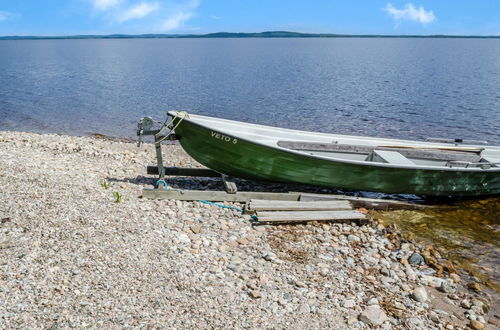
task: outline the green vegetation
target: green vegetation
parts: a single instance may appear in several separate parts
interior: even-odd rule
[[[116,192],[113,192],[113,196],[115,197],[115,203],[120,203],[122,200],[122,195],[118,192],[114,191]]]
[[[108,189],[110,187],[110,183],[106,180],[102,180],[104,181],[101,181],[101,185],[104,189]]]

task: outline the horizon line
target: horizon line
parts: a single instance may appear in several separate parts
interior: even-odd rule
[[[121,33],[99,34],[83,34],[61,35],[8,35],[0,36],[0,40],[5,39],[13,40],[18,39],[98,39],[105,38],[109,39],[130,38],[246,38],[324,38],[364,38],[442,38],[500,38],[500,35],[472,35],[438,34],[430,34],[426,35],[420,34],[349,34],[327,33],[318,32],[318,33],[286,31],[239,32],[222,32],[217,32],[198,34],[185,34],[151,33],[135,34]]]

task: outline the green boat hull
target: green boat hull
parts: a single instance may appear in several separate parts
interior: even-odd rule
[[[414,194],[424,196],[472,196],[495,195],[500,194],[500,176],[498,172],[484,171],[455,171],[422,169],[392,168],[368,164],[364,165],[333,161],[273,148],[241,139],[235,136],[230,136],[192,122],[188,120],[184,120],[178,123],[179,118],[174,120],[176,134],[180,137],[180,144],[187,153],[197,161],[207,167],[224,174],[244,179],[291,183],[297,183],[343,189],[368,191],[401,194]]]

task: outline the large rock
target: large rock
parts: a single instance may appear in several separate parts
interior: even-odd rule
[[[377,305],[371,305],[366,308],[359,316],[359,320],[367,324],[372,326],[376,326],[380,325],[385,322],[388,318],[384,311]]]

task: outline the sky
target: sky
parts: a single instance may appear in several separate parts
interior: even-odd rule
[[[362,34],[416,34],[420,35],[437,34],[460,35],[500,35],[500,0],[422,0],[418,1],[382,0],[168,0],[0,0],[0,35],[48,35],[105,34],[122,33],[133,34],[156,33],[179,34],[201,34],[215,32],[256,32],[280,30],[317,33]]]

